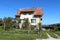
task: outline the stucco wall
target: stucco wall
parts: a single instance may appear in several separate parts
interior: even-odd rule
[[[25,15],[21,14],[20,19],[29,18],[29,21],[31,25],[36,25],[41,21],[40,18],[34,18],[32,13],[31,15],[27,14]],[[36,19],[36,23],[31,23],[31,19]]]

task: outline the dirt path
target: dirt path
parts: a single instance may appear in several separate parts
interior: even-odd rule
[[[59,39],[60,39],[60,36],[54,33]]]
[[[49,39],[50,38],[54,38],[52,37],[47,33],[46,33]]]
[[[52,37],[47,33],[46,33],[48,37],[47,39],[35,39],[38,40],[60,40],[60,39],[57,39]]]

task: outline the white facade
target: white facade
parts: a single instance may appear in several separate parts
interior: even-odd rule
[[[20,20],[21,18],[21,23],[23,23],[23,19],[28,18],[31,25],[36,25],[36,23],[31,23],[31,19],[37,19],[33,17],[35,16],[32,14],[31,15],[27,14],[26,15],[22,14],[21,13]]]
[[[30,14],[23,15],[25,14],[21,14],[20,19],[28,18],[31,19],[33,18],[33,14],[29,15]]]

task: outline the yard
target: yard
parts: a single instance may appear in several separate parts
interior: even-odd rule
[[[46,31],[51,37],[56,38],[60,37],[60,31]],[[57,36],[56,37],[56,35],[57,35]]]
[[[51,37],[56,38],[58,37],[54,34],[54,32],[49,31],[47,32]]]
[[[55,31],[54,33],[58,34],[60,37],[60,31]]]
[[[27,31],[18,29],[7,30],[7,31],[2,30],[1,25],[0,28],[0,40],[34,40],[38,38],[42,39],[43,38],[44,39],[49,37],[47,36],[45,31],[41,31],[41,37],[38,37],[37,32],[37,31],[32,30],[28,35]]]
[[[41,31],[40,37],[39,38],[36,30],[34,30],[30,31],[28,35],[28,32],[27,31],[18,29],[14,29],[14,28],[10,30],[4,31],[0,25],[0,40],[30,40],[41,39],[45,39],[49,37],[47,36],[46,32],[52,37],[55,38],[57,38],[57,36],[53,34],[55,33],[59,35],[60,35],[60,31],[54,31],[56,32],[49,31]]]

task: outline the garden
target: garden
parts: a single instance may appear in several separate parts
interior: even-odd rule
[[[46,33],[48,33],[50,36],[54,38],[58,38],[55,34],[56,34],[60,36],[60,31],[57,30],[58,27],[56,27],[56,25],[54,26],[54,30],[47,31],[47,30],[44,31],[41,29],[42,27],[41,27],[41,24],[38,25],[39,28],[40,29],[40,31],[37,31],[37,30],[33,30],[34,28],[30,26],[29,26],[29,23],[28,20],[25,19],[25,22],[23,23],[24,25],[23,25],[23,28],[21,29],[19,29],[17,25],[14,25],[14,24],[18,24],[19,23],[19,19],[15,19],[18,20],[18,22],[17,23],[15,21],[12,21],[12,18],[8,17],[8,18],[4,18],[3,21],[1,23],[3,24],[0,25],[0,40],[36,40],[36,39],[47,39],[48,37]],[[58,25],[59,26],[59,25]],[[31,29],[32,28],[32,29]]]

